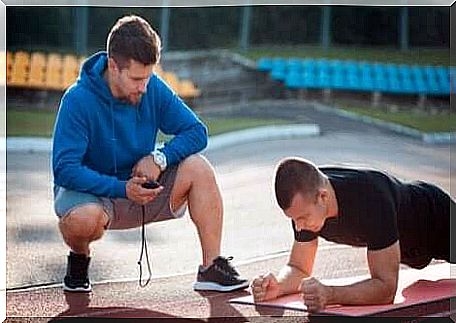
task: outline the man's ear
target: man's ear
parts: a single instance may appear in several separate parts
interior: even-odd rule
[[[108,68],[110,72],[118,72],[119,70],[118,66],[114,59],[111,57],[109,58],[108,59]]]
[[[320,204],[325,205],[328,203],[329,197],[329,191],[325,188],[319,188],[318,191],[317,198],[317,202]]]

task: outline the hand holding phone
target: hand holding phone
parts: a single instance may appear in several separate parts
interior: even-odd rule
[[[147,182],[143,184],[142,183],[142,187],[148,189],[154,189],[159,187],[160,185],[157,181],[151,180]]]

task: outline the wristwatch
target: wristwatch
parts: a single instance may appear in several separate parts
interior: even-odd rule
[[[166,155],[162,152],[158,150],[155,150],[150,153],[153,157],[155,164],[157,164],[162,172],[166,169],[167,165]]]

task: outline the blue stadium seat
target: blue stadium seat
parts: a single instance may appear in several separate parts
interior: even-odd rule
[[[261,57],[257,62],[257,70],[263,72],[270,72],[272,69],[272,64],[273,62],[272,58],[265,57]]]
[[[438,75],[436,76],[440,79],[441,77],[442,79],[450,77],[449,76],[449,68],[446,68],[442,66],[438,66],[436,67],[435,68],[435,73]]]
[[[450,77],[450,88],[451,94],[456,94],[456,67],[450,67],[449,71]]]
[[[316,61],[316,83],[317,87],[324,89],[326,88],[330,88],[332,85],[331,80],[330,69],[330,65],[328,60],[324,59],[321,59]]]
[[[425,79],[426,77],[428,88],[428,94],[433,95],[439,95],[441,94],[441,90],[439,85],[437,81],[436,73],[435,72],[435,68],[432,66],[425,66],[424,69]]]
[[[411,67],[407,65],[403,64],[398,67],[399,77],[403,93],[412,94],[417,93],[416,84],[413,80],[412,77]]]
[[[412,66],[404,64],[399,65],[393,64],[372,63],[365,61],[346,60],[308,59],[288,58],[290,59],[276,58],[271,59],[264,57],[258,60],[257,65],[258,70],[265,71],[269,69],[272,80],[283,81],[288,88],[293,89],[307,88],[312,89],[333,89],[363,91],[378,91],[383,93],[404,94],[421,94],[439,96],[445,96],[456,91],[456,67],[449,68],[442,66]]]
[[[303,68],[301,74],[301,87],[304,88],[317,88],[318,86],[316,82],[316,61],[312,59],[306,59],[302,62],[302,66]]]
[[[435,69],[437,80],[438,83],[440,88],[440,94],[443,95],[449,95],[450,93],[450,69],[442,66],[439,66],[435,68]]]
[[[303,68],[303,64],[301,59],[295,58],[291,58],[287,60],[285,69],[285,85],[290,88],[293,89],[297,89],[301,87],[301,76]]]
[[[401,93],[402,89],[401,88],[401,83],[399,79],[399,73],[397,65],[393,64],[386,64],[386,74],[388,86],[388,92],[393,93]]]
[[[362,90],[361,80],[359,66],[357,62],[351,60],[344,62],[346,76],[347,84],[346,88],[352,90]]]
[[[360,89],[364,91],[370,91],[374,90],[373,68],[373,65],[367,62],[362,62],[359,64],[360,76],[361,80],[360,81]]]
[[[384,64],[378,63],[374,63],[373,68],[374,89],[376,91],[383,92],[387,92],[388,90],[388,83],[386,75],[386,68]]]
[[[342,89],[346,88],[347,84],[346,78],[346,74],[344,70],[344,66],[343,61],[339,60],[334,60],[330,61],[330,67],[332,71],[332,75],[331,80],[332,84],[332,88],[338,89]]]
[[[423,69],[419,66],[415,65],[411,67],[411,76],[415,84],[417,94],[427,94],[428,90],[427,82],[425,80]]]
[[[286,69],[287,73],[291,71],[300,73],[302,68],[302,63],[301,59],[295,58],[291,58],[287,60]]]
[[[359,69],[359,66],[357,62],[352,60],[348,60],[346,61],[345,62],[345,68],[347,72],[347,73],[352,74],[357,74]]]
[[[272,64],[271,77],[273,80],[280,81],[284,81],[285,79],[286,71],[286,67],[287,63],[285,59],[281,58],[274,58]]]
[[[285,86],[291,89],[300,89],[302,86],[301,76],[302,74],[300,71],[292,69],[293,70],[288,71],[285,78]]]

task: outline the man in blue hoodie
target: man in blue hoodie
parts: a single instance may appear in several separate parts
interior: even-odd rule
[[[179,97],[153,72],[160,59],[160,38],[145,20],[137,16],[129,16],[119,19],[110,32],[107,41],[107,52],[96,53],[84,62],[77,82],[67,90],[61,101],[54,130],[52,163],[54,178],[54,206],[56,214],[60,218],[59,227],[65,242],[71,248],[64,280],[64,290],[88,292],[91,288],[88,273],[90,258],[90,243],[101,238],[106,229],[123,229],[142,226],[146,223],[182,217],[188,204],[190,215],[198,230],[202,251],[202,264],[199,268],[196,281],[192,287],[196,290],[212,290],[224,292],[247,288],[248,281],[241,278],[230,262],[232,258],[220,256],[223,209],[221,196],[212,166],[198,153],[207,146],[207,128]],[[156,149],[157,130],[175,136],[162,148]],[[158,186],[146,188],[145,184],[152,181],[158,182]]]

